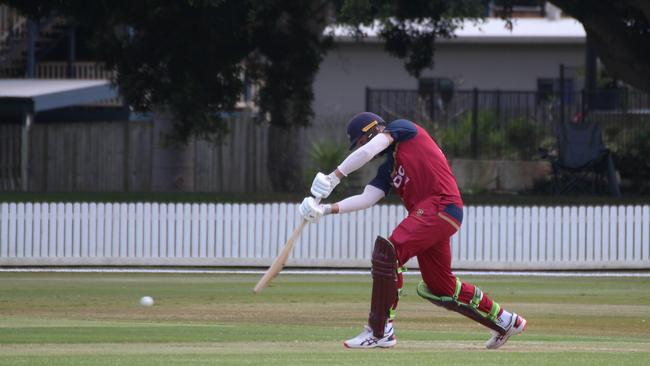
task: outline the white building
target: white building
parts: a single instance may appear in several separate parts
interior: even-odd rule
[[[553,83],[559,76],[559,64],[565,64],[573,69],[583,67],[585,60],[585,31],[580,23],[570,18],[549,17],[545,18],[523,18],[514,20],[512,32],[507,29],[503,20],[489,17],[485,22],[477,24],[468,21],[456,33],[457,38],[437,41],[433,68],[424,70],[420,78],[450,78],[456,90],[466,90],[477,88],[484,90],[523,91],[534,91]],[[317,119],[332,116],[345,117],[365,109],[366,88],[377,89],[406,89],[417,90],[420,80],[409,75],[404,68],[404,61],[385,53],[383,43],[377,36],[376,30],[370,28],[365,31],[367,37],[360,41],[355,40],[340,29],[335,29],[335,47],[329,51],[322,63],[314,84],[315,99],[314,108]]]

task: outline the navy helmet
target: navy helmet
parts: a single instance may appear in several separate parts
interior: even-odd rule
[[[366,135],[370,138],[372,138],[371,134],[375,127],[386,124],[384,120],[379,116],[370,112],[363,112],[354,116],[348,123],[347,133],[351,143],[350,147],[351,151],[356,145],[358,141],[362,136]]]

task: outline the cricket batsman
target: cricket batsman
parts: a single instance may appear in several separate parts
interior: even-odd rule
[[[417,289],[418,295],[434,304],[463,315],[491,329],[491,338],[485,343],[488,349],[500,348],[512,336],[523,332],[528,322],[521,316],[507,311],[494,302],[478,286],[459,280],[451,271],[450,237],[459,230],[463,216],[463,203],[454,177],[444,154],[426,131],[416,123],[403,119],[387,123],[377,114],[362,112],[349,121],[347,130],[353,152],[330,174],[317,173],[311,188],[312,197],[305,198],[299,207],[302,218],[315,223],[324,215],[344,213],[365,209],[375,204],[393,189],[399,194],[409,214],[395,229],[388,239],[377,236],[373,249],[371,269],[373,283],[368,323],[359,335],[344,342],[347,348],[387,348],[397,344],[393,322],[403,279],[404,264],[413,257],[417,257],[422,278]],[[371,180],[362,193],[331,204],[319,204],[316,199],[326,199],[342,179],[363,166],[378,155],[385,155],[386,159],[379,167],[375,178]]]

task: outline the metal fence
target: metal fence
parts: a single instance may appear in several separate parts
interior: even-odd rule
[[[445,150],[449,157],[529,160],[535,158],[539,147],[550,148],[556,143],[556,123],[570,121],[579,112],[586,113],[586,121],[599,122],[603,128],[605,145],[614,152],[625,153],[636,150],[642,142],[650,138],[650,95],[624,89],[557,93],[519,91],[477,90],[431,93],[413,90],[366,89],[366,109],[391,119],[396,118],[407,118],[421,123],[433,134]]]
[[[0,265],[20,266],[47,265],[80,265],[269,266],[300,220],[296,205],[283,203],[261,204],[60,203],[2,203],[0,207]],[[650,268],[650,206],[543,207],[465,206],[465,220],[459,232],[451,238],[454,268],[479,269],[515,269],[520,270]],[[306,226],[289,260],[288,265],[312,267],[368,267],[375,235],[387,236],[406,215],[404,207],[395,205],[378,205],[369,209],[348,214],[326,216],[319,224]]]

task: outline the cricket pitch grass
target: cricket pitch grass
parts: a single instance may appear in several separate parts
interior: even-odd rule
[[[504,307],[522,313],[529,322],[527,332],[513,338],[500,350],[484,350],[489,331],[456,314],[436,307],[417,296],[415,288],[420,276],[407,276],[396,322],[397,347],[384,350],[348,350],[343,347],[342,341],[359,333],[367,317],[370,293],[370,276],[300,275],[281,275],[258,296],[251,292],[260,275],[0,273],[0,365],[356,365],[615,365],[650,365],[650,278],[603,278],[461,277],[480,286]],[[153,307],[141,307],[138,300],[145,295],[151,295],[156,301]]]

